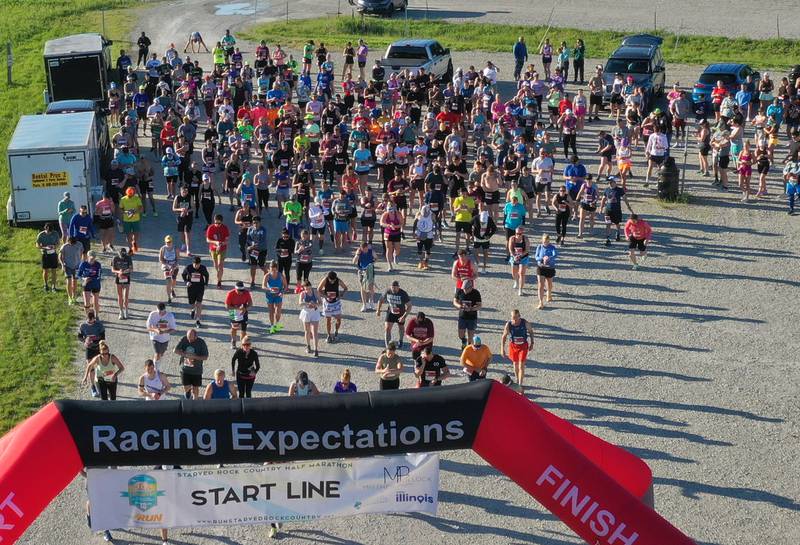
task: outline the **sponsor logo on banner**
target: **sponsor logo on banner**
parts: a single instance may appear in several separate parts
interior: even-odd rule
[[[158,496],[164,496],[164,491],[159,491],[157,487],[157,480],[149,475],[143,474],[139,474],[129,479],[127,489],[128,490],[121,493],[121,497],[127,497],[130,505],[141,511],[147,511],[157,505]]]
[[[129,470],[101,469],[88,469],[88,488],[92,511],[92,529],[97,530],[140,527],[192,527],[255,524],[274,522],[306,521],[361,513],[416,512],[437,513],[439,475],[438,456],[430,454],[408,454],[404,456],[383,457],[338,461],[334,460],[213,469],[168,470],[143,473]]]

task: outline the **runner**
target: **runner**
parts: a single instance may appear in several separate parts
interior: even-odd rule
[[[181,248],[182,253],[184,250],[188,257],[192,257],[191,248],[191,231],[194,218],[191,207],[191,202],[192,198],[189,191],[189,187],[185,185],[180,185],[179,194],[174,199],[172,205],[172,211],[176,214],[177,226],[177,231],[182,234],[184,244]]]
[[[58,254],[58,260],[62,268],[65,278],[65,284],[67,295],[67,301],[69,305],[74,305],[76,298],[77,271],[82,260],[81,256],[84,249],[73,236],[69,236],[64,244],[60,248]]]
[[[632,264],[633,269],[638,269],[638,262],[634,252],[639,249],[639,257],[643,263],[647,256],[647,245],[652,237],[652,229],[647,221],[639,219],[638,215],[632,213],[629,220],[625,223],[624,230],[626,238],[629,242],[629,258]]]
[[[217,282],[217,288],[221,289],[224,271],[224,266],[226,253],[230,236],[230,232],[223,222],[223,217],[220,213],[214,216],[214,223],[207,228],[206,233],[206,240],[209,246],[209,252],[215,269]]]
[[[177,276],[179,272],[179,260],[181,256],[180,250],[175,246],[171,235],[164,236],[164,244],[159,251],[159,260],[165,281],[165,287],[168,303],[172,303],[173,297],[177,297],[175,290]]]
[[[265,295],[268,308],[269,318],[269,322],[267,332],[273,334],[278,332],[284,328],[280,321],[282,315],[283,295],[286,291],[288,282],[284,274],[279,268],[278,262],[274,260],[270,264],[269,271],[264,277],[262,283],[262,287],[265,291]]]
[[[53,225],[49,222],[44,224],[44,230],[39,233],[36,240],[36,245],[42,255],[41,259],[42,275],[45,292],[52,290],[53,292],[57,291],[56,286],[56,272],[59,267],[59,261],[57,251],[58,244],[61,239],[60,234],[53,229]]]
[[[99,342],[106,338],[104,325],[98,320],[94,311],[90,310],[86,314],[86,319],[79,327],[77,337],[83,344],[85,351],[85,363],[88,367],[89,362],[99,354]],[[91,381],[91,395],[95,398],[99,396],[93,376]]]
[[[520,225],[508,240],[507,245],[507,252],[510,256],[508,261],[511,266],[511,271],[514,282],[513,289],[517,289],[518,296],[522,296],[528,267],[530,260],[529,254],[530,248],[527,236],[524,233],[524,228]]]
[[[629,211],[632,213],[631,207],[627,199],[624,188],[618,187],[614,177],[608,177],[608,188],[606,188],[600,201],[599,207],[603,210],[606,227],[606,240],[605,245],[610,247],[611,243],[610,237],[612,225],[616,226],[616,233],[615,240],[620,241],[620,227],[622,216],[622,207],[621,203],[624,202]]]
[[[256,270],[261,270],[263,275],[267,275],[266,265],[266,261],[268,253],[268,244],[266,228],[262,224],[260,216],[257,215],[252,218],[252,225],[248,228],[246,238],[246,251],[249,259],[250,287],[251,291],[255,286],[255,282]]]
[[[138,184],[140,197],[143,201],[142,217],[146,217],[146,203],[149,201],[153,217],[158,217],[158,213],[156,209],[154,197],[154,186],[153,182],[154,174],[154,170],[152,165],[148,159],[142,154],[140,154],[134,166],[134,171]]]
[[[351,372],[349,368],[345,368],[341,375],[340,380],[336,382],[334,386],[333,393],[357,393],[357,388],[356,384],[351,381]]]
[[[289,201],[285,202],[283,206],[283,213],[285,217],[285,227],[290,236],[292,241],[299,240],[304,208],[304,205],[299,202],[297,193],[293,193]]]
[[[536,176],[535,195],[535,201],[537,217],[541,217],[541,204],[542,196],[544,196],[544,202],[546,213],[550,215],[549,203],[555,164],[553,158],[547,155],[543,147],[539,152],[539,156],[533,160],[531,167]]]
[[[275,247],[276,251],[278,268],[280,273],[284,276],[287,284],[289,283],[291,276],[292,263],[294,250],[296,245],[295,241],[290,236],[290,231],[285,228],[281,230],[281,235],[276,241]]]
[[[501,339],[501,352],[503,357],[508,357],[511,361],[514,368],[514,373],[518,391],[523,394],[524,390],[525,368],[528,352],[533,348],[534,342],[534,333],[532,325],[521,317],[519,309],[514,309],[511,316],[511,320],[506,322]],[[509,340],[508,353],[506,350],[506,341]]]
[[[71,199],[70,192],[64,192],[63,199],[59,201],[57,210],[59,227],[62,239],[62,243],[66,243],[69,236],[69,229],[70,221],[76,212],[75,204]]]
[[[303,397],[311,395],[319,395],[320,393],[317,387],[309,378],[308,374],[304,371],[300,370],[297,374],[294,381],[291,384],[288,391],[288,395],[291,397]],[[272,535],[272,531],[270,531],[270,535]],[[275,529],[277,533],[277,528],[275,528]]]
[[[108,195],[104,193],[102,198],[95,204],[94,217],[95,224],[99,231],[102,248],[104,254],[110,251],[114,252],[115,224],[115,204]]]
[[[221,369],[217,369],[214,373],[214,380],[205,387],[203,398],[204,400],[217,399],[236,399],[239,397],[236,384],[227,380],[225,377],[225,371]]]
[[[544,300],[545,283],[547,288],[547,302],[553,302],[553,278],[556,273],[556,259],[558,252],[556,246],[550,242],[550,238],[548,234],[544,234],[540,245],[536,247],[535,257],[537,264],[537,275],[539,310],[544,309]]]
[[[159,302],[156,309],[149,314],[146,322],[146,326],[154,351],[154,355],[153,359],[157,367],[168,347],[169,340],[171,334],[177,331],[176,321],[173,313],[167,311],[166,306],[163,302]]]
[[[125,195],[120,199],[119,206],[122,216],[122,220],[123,230],[126,235],[128,246],[132,255],[139,251],[138,242],[138,238],[141,227],[140,225],[141,215],[144,209],[141,199],[137,194],[133,187],[128,187],[125,191]]]
[[[466,188],[462,186],[460,189],[460,194],[452,202],[452,208],[455,224],[455,250],[453,256],[454,258],[460,254],[460,246],[461,234],[464,233],[465,239],[465,247],[469,249],[472,228],[473,212],[476,207],[476,203],[473,197],[469,196]]]
[[[110,349],[105,340],[99,340],[98,345],[99,353],[88,362],[81,384],[86,386],[91,376],[95,378],[96,388],[102,400],[116,400],[118,379],[119,375],[125,370],[124,366],[117,356],[110,353]]]
[[[387,271],[392,271],[398,266],[402,235],[403,218],[394,202],[390,202],[380,219],[380,225],[383,229],[383,232],[386,245],[386,251]]]
[[[589,177],[587,177],[580,189],[575,200],[580,203],[578,234],[578,239],[583,237],[585,219],[588,215],[590,232],[594,230],[595,215],[597,208],[597,189],[593,184],[593,180]]]
[[[525,206],[521,203],[519,201],[516,195],[511,198],[511,202],[507,202],[504,207],[504,221],[506,244],[506,260],[508,260],[510,256],[508,248],[508,242],[511,237],[513,237],[519,227],[522,226],[525,220],[526,212]]]
[[[245,201],[240,209],[236,211],[234,218],[234,223],[239,227],[238,238],[238,243],[242,262],[248,262],[248,257],[246,252],[247,240],[247,233],[252,223],[254,215],[250,206],[249,202]]]
[[[144,364],[144,373],[139,377],[138,388],[139,395],[147,401],[152,400],[159,400],[164,398],[171,388],[171,385],[166,375],[161,373],[157,370],[153,360],[147,359]]]
[[[381,352],[376,362],[375,371],[379,376],[379,390],[395,390],[399,389],[400,383],[400,376],[403,370],[403,364],[402,360],[397,353],[397,344],[393,341],[387,344],[386,350]]]
[[[356,251],[352,261],[357,267],[360,291],[360,296],[362,304],[360,311],[363,312],[374,310],[374,293],[375,289],[374,280],[374,267],[375,259],[372,246],[366,242],[362,242]]]
[[[488,370],[488,366],[492,358],[492,354],[488,346],[483,345],[480,337],[475,335],[472,343],[464,347],[461,354],[460,359],[464,374],[468,376],[470,382],[485,378]]]
[[[322,205],[323,201],[322,195],[318,193],[315,198],[310,204],[307,212],[312,235],[316,238],[318,242],[320,255],[324,255],[324,244],[326,225],[325,211]]]
[[[322,314],[326,319],[327,343],[333,343],[337,341],[342,320],[341,316],[342,312],[342,305],[341,298],[343,298],[348,289],[347,285],[340,279],[335,271],[330,271],[320,282],[317,288],[319,294],[323,301],[323,309]],[[331,331],[332,319],[335,319],[335,328],[333,334]]]
[[[553,196],[552,203],[556,211],[556,224],[557,242],[562,245],[564,244],[571,212],[574,204],[567,190],[567,186],[561,186],[558,192]]]
[[[473,287],[473,281],[468,279],[462,282],[462,287],[458,289],[453,299],[453,306],[459,310],[458,323],[458,335],[461,341],[462,349],[471,342],[477,328],[478,312],[481,308],[482,304],[481,295],[479,291]]]
[[[126,248],[122,246],[112,260],[111,267],[112,272],[115,276],[115,282],[118,306],[120,311],[119,316],[120,320],[128,318],[129,298],[130,294],[131,278],[133,271],[133,261]]]
[[[417,243],[417,251],[419,258],[417,269],[424,270],[429,270],[429,261],[434,240],[436,236],[436,222],[429,205],[426,204],[421,206],[416,216],[412,227]]]
[[[92,218],[89,215],[87,205],[81,205],[78,213],[71,218],[68,230],[69,236],[75,238],[83,246],[82,259],[86,260],[91,247],[91,239],[96,237],[95,229]]]
[[[415,360],[415,374],[417,378],[417,388],[423,387],[442,386],[442,381],[451,376],[447,365],[443,357],[433,353],[431,346],[426,346],[423,350],[421,355]]]
[[[304,336],[306,344],[306,352],[312,354],[312,342],[313,344],[313,355],[318,358],[318,329],[321,316],[319,309],[320,303],[320,299],[314,290],[312,284],[306,279],[303,284],[302,290],[299,295],[298,303],[301,307],[299,318],[304,328]]]
[[[248,315],[249,309],[253,304],[252,298],[250,292],[245,289],[243,282],[237,281],[234,289],[229,291],[226,295],[225,301],[225,305],[230,317],[230,330],[231,348],[235,350],[237,335],[242,338],[247,334]]]
[[[455,280],[455,289],[457,293],[461,288],[462,290],[463,282],[467,280],[474,282],[478,275],[477,269],[471,259],[468,258],[466,250],[461,249],[458,253],[456,260],[455,260],[451,269],[451,278]]]
[[[311,270],[313,266],[313,243],[310,232],[306,229],[301,230],[300,240],[295,243],[294,253],[297,257],[296,272],[296,282],[295,293],[299,293],[302,289],[302,283],[309,280]],[[287,276],[287,283],[290,281]]]
[[[99,294],[101,289],[102,267],[98,260],[97,262],[95,252],[90,250],[87,254],[86,260],[82,261],[79,266],[77,272],[77,276],[82,280],[84,307],[85,311],[94,310],[95,315],[99,315],[100,301]]]
[[[190,307],[190,318],[194,320],[197,328],[201,328],[202,307],[205,289],[209,282],[209,274],[207,268],[201,262],[200,256],[194,256],[191,263],[186,266],[181,275],[182,279],[186,283],[188,303]]]
[[[231,361],[231,370],[236,379],[236,387],[241,398],[252,398],[252,391],[256,378],[256,376],[260,369],[259,357],[256,351],[252,347],[250,337],[246,335],[242,340],[242,346],[234,352]]]
[[[337,254],[344,248],[350,229],[350,217],[353,210],[351,203],[343,190],[338,193],[337,198],[331,204],[331,210],[333,214],[333,231],[335,236],[334,241],[334,250]]]
[[[399,336],[398,343],[398,348],[402,348],[403,344],[404,324],[406,316],[410,313],[412,306],[410,298],[407,292],[400,288],[399,281],[394,280],[390,286],[379,300],[376,312],[376,316],[380,316],[381,310],[385,301],[387,305],[385,319],[385,343],[386,347],[392,339],[392,333],[393,325],[397,323]]]

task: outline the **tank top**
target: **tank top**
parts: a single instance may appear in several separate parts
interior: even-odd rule
[[[252,213],[243,214],[245,213],[239,215],[239,218],[241,223],[240,225],[241,229],[248,229],[251,225],[253,216]]]
[[[389,224],[384,229],[384,233],[387,235],[399,234],[401,230],[401,220],[400,222],[399,214],[390,212],[385,223]]]
[[[191,195],[182,196],[184,195],[177,195],[176,199],[179,209],[183,210],[187,210],[191,208]]]
[[[106,362],[104,363],[102,354],[100,357],[99,362],[96,367],[96,374],[97,380],[103,380],[108,382],[112,382],[116,380],[113,376],[118,370],[117,366],[113,363],[111,354],[109,354]]]
[[[313,250],[313,240],[301,240],[297,242],[298,247],[297,250],[299,263],[311,263],[313,258],[312,252]]]
[[[524,319],[520,319],[519,324],[515,325],[510,321],[508,322],[509,328],[509,332],[512,344],[519,345],[524,345],[528,343],[528,334],[527,323]]]
[[[358,258],[358,266],[357,264],[359,270],[365,270],[371,264],[375,262],[373,251],[370,247],[366,252],[360,252]]]
[[[527,239],[524,235],[521,240],[515,240],[513,244],[514,257],[520,259],[525,257],[528,255],[527,246]]]
[[[204,185],[200,187],[201,201],[211,201],[213,204],[214,198],[214,194],[212,186],[205,187]]]
[[[242,201],[244,202],[248,202],[251,206],[255,206],[256,202],[256,189],[254,185],[245,185],[241,185]]]
[[[472,261],[468,260],[463,264],[456,260],[456,274],[457,280],[456,284],[459,289],[462,287],[463,280],[473,278],[473,270]]]
[[[310,392],[310,383],[304,386],[303,386],[298,383],[296,383],[296,396],[300,397],[304,396],[308,396]]]
[[[167,265],[173,266],[177,264],[177,252],[174,244],[171,248],[167,246],[163,246],[163,254],[164,260]]]
[[[144,388],[147,393],[162,393],[164,389],[164,384],[157,369],[154,376],[152,379],[147,376],[147,374],[144,375]]]
[[[202,155],[204,163],[208,163],[212,161],[215,157],[216,153],[214,149],[212,148],[204,148],[202,152]]]
[[[597,195],[597,190],[595,186],[585,186],[585,190],[582,198],[582,202],[588,205],[592,205],[596,201]]]
[[[303,298],[303,304],[309,309],[311,304],[318,304],[318,298],[315,292],[312,291],[311,293],[304,293]]]
[[[563,213],[568,212],[569,208],[568,203],[568,194],[561,195],[556,193],[555,197],[557,209],[559,213]]]
[[[216,380],[211,383],[212,390],[211,399],[230,399],[230,395],[229,384],[228,380],[223,380],[222,386],[217,385]]]
[[[326,278],[324,287],[324,291],[326,295],[326,299],[331,303],[336,302],[339,298],[339,279],[337,278],[332,281]]]
[[[282,290],[283,284],[283,279],[280,272],[277,277],[273,277],[271,273],[267,276],[267,284],[269,293],[276,295],[280,295]]]

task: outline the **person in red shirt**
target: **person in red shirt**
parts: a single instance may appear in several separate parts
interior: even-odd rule
[[[209,252],[216,272],[217,280],[217,288],[222,288],[222,282],[224,270],[224,265],[226,253],[230,236],[230,231],[223,222],[223,217],[220,213],[214,216],[214,223],[209,226],[206,231],[206,240],[209,246]]]
[[[235,288],[227,293],[225,300],[225,304],[230,316],[231,327],[230,331],[231,343],[231,348],[235,350],[237,334],[243,339],[246,335],[248,319],[248,310],[253,304],[250,292],[246,290],[242,281],[238,281],[235,285]]]
[[[426,346],[433,346],[434,336],[434,325],[431,319],[427,318],[424,312],[419,311],[415,318],[411,319],[406,326],[405,333],[407,337],[411,342],[412,360],[416,360],[421,354],[423,350]]]
[[[647,243],[652,239],[652,229],[649,223],[643,220],[639,219],[637,214],[631,214],[630,218],[626,223],[624,227],[624,232],[626,237],[629,242],[629,258],[632,264],[633,270],[638,267],[637,259],[634,252],[638,249],[640,253],[639,256],[642,261],[646,258],[647,252]]]
[[[170,147],[174,147],[177,140],[177,133],[171,121],[167,121],[164,126],[160,133],[160,138],[162,146],[162,150]]]
[[[237,112],[237,120],[247,119],[253,122],[252,113],[249,103],[244,103]]]
[[[728,91],[725,87],[722,81],[717,81],[716,87],[712,90],[711,94],[712,104],[713,110],[715,114],[715,120],[718,121],[720,120],[721,112],[721,104],[723,100],[727,95]]]
[[[454,262],[451,271],[451,278],[455,279],[456,287],[456,292],[462,288],[464,280],[470,280],[474,282],[477,277],[477,268],[468,256],[466,250],[462,249],[457,253],[457,258]]]

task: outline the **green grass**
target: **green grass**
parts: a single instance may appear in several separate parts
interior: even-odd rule
[[[530,49],[535,48],[545,34],[545,27],[480,23],[454,23],[438,20],[405,20],[399,15],[393,19],[365,18],[363,27],[360,17],[341,16],[279,22],[266,23],[252,27],[244,33],[244,37],[253,40],[267,39],[267,42],[299,47],[309,38],[324,42],[337,58],[347,40],[354,41],[363,36],[374,51],[402,37],[415,37],[436,38],[446,47],[459,51],[509,52],[518,35],[525,36]],[[800,59],[800,41],[784,39],[761,40],[704,36],[681,36],[676,50],[676,34],[657,32],[664,40],[663,51],[668,62],[695,64],[706,64],[714,62],[736,62],[747,63],[758,69],[773,68],[786,68]],[[571,45],[580,37],[586,42],[588,58],[605,58],[619,45],[621,38],[630,33],[619,31],[587,31],[571,28],[552,28],[548,35],[554,43],[564,40]],[[476,65],[484,59],[476,59]]]
[[[45,40],[81,32],[102,31],[101,9],[105,9],[106,35],[113,39],[126,39],[134,18],[126,8],[135,4],[134,0],[0,0],[0,43],[2,47],[2,61],[5,66],[5,44],[11,41],[14,53],[13,86],[6,85],[5,69],[0,76],[0,161],[0,202],[3,211],[0,234],[0,434],[53,398],[70,392],[74,385],[74,374],[71,364],[76,348],[75,336],[76,310],[66,305],[63,291],[57,294],[46,294],[41,290],[40,257],[35,245],[36,231],[32,229],[11,229],[5,220],[5,206],[9,193],[8,165],[5,151],[20,115],[39,112],[43,110],[42,92],[45,87],[42,52]]]

